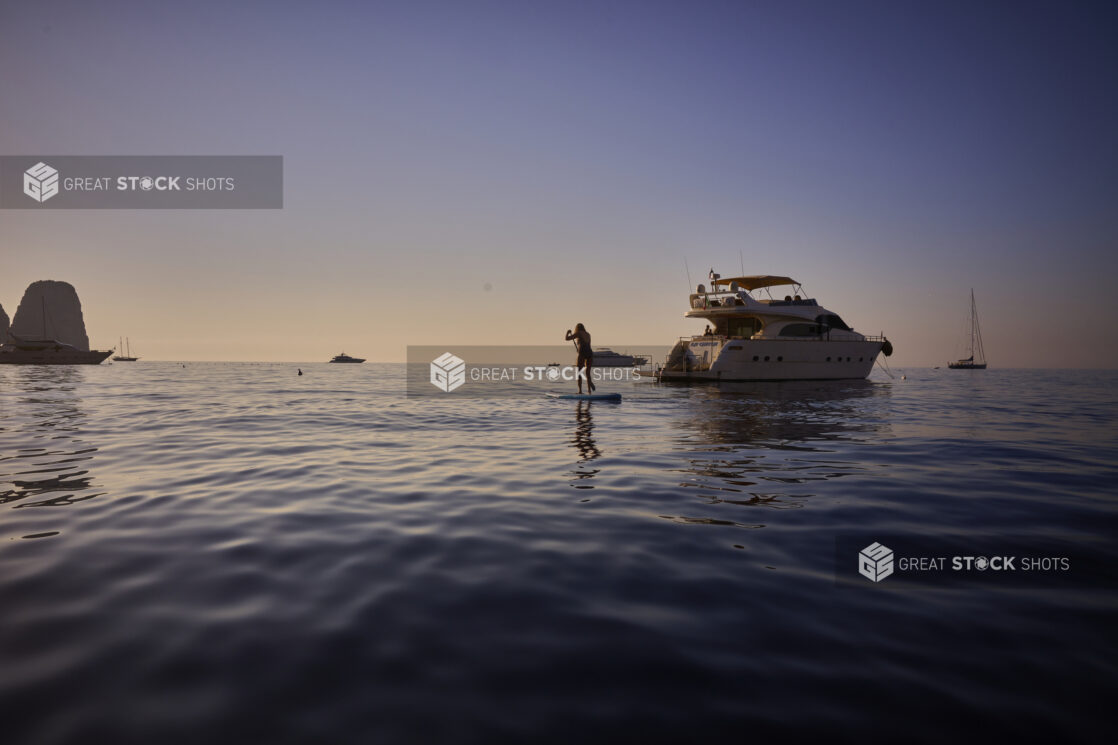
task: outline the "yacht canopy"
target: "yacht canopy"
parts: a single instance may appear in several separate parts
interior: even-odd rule
[[[791,278],[786,276],[764,275],[747,276],[720,278],[713,281],[711,285],[728,285],[735,282],[741,287],[749,291],[772,286],[785,285],[797,285],[801,284]]]

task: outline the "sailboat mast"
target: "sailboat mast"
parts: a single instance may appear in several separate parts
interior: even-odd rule
[[[952,369],[987,369],[985,355],[980,326],[977,315],[977,306],[974,291],[972,286],[971,291],[970,326],[969,349],[969,357],[953,362],[949,362],[948,367]]]
[[[975,302],[973,288],[971,290],[971,323],[970,346],[970,356],[973,362],[974,356],[974,348],[976,315]]]
[[[979,358],[983,364],[986,362],[984,347],[982,340],[980,325],[977,319],[977,309],[976,304],[973,298],[973,289],[972,292],[972,313],[974,320],[974,332],[977,343],[977,350]]]

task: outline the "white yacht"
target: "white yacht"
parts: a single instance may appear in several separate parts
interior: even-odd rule
[[[680,338],[657,373],[661,380],[708,380],[719,381],[860,379],[868,376],[879,352],[889,357],[894,349],[885,336],[867,336],[853,330],[838,314],[819,305],[815,299],[807,298],[800,284],[789,277],[765,275],[724,278],[712,271],[710,290],[700,284],[690,296],[690,308],[684,317],[705,320],[708,324],[705,334]],[[789,286],[791,291],[773,296],[769,288]],[[765,297],[757,297],[755,293],[762,290]]]
[[[593,367],[631,367],[644,365],[649,362],[648,358],[643,356],[620,353],[616,352],[611,349],[602,347],[593,349]]]
[[[9,340],[0,346],[0,364],[43,365],[56,365],[99,364],[112,354],[112,351],[82,350],[68,344],[44,336],[38,339],[22,337],[9,332]]]
[[[21,336],[9,330],[7,335],[9,339],[0,345],[0,364],[39,365],[56,365],[99,364],[111,355],[113,351],[83,350],[53,338],[47,334],[47,325],[48,315],[44,295],[40,295],[42,327],[39,338]]]

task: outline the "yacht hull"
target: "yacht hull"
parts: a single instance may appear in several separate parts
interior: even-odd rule
[[[0,364],[41,365],[98,365],[111,355],[113,351],[86,351],[74,350],[58,351],[48,349],[35,351],[17,350],[0,352]]]
[[[648,363],[647,357],[616,353],[611,350],[605,349],[600,350],[594,350],[592,363],[594,367],[603,368],[622,368],[637,367]]]
[[[864,340],[787,340],[705,339],[700,337],[687,344],[686,354],[673,365],[671,361],[657,373],[663,381],[752,381],[865,379],[870,373],[884,342]]]

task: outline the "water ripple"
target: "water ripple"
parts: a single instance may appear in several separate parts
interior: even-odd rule
[[[131,366],[0,369],[0,695],[7,739],[34,744],[108,740],[192,742],[450,742],[707,739],[746,732],[759,739],[832,738],[841,731],[924,743],[967,737],[991,720],[1019,739],[1091,740],[1106,716],[1097,699],[1118,672],[1111,636],[1118,609],[1112,595],[1089,590],[1037,591],[948,586],[916,592],[886,585],[871,593],[840,590],[834,585],[834,538],[846,532],[985,533],[1080,541],[1113,563],[1118,441],[1115,373],[990,371],[982,377],[909,370],[907,379],[689,387],[634,384],[620,406],[530,399],[405,398],[402,365],[304,365],[302,378],[288,365],[142,363]]]

